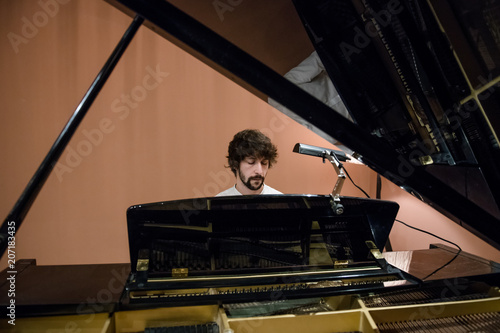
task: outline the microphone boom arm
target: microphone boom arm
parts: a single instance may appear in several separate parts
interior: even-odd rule
[[[342,214],[344,210],[343,206],[340,202],[340,193],[342,189],[346,176],[343,170],[343,165],[335,154],[331,154],[324,150],[323,161],[324,162],[326,158],[331,164],[337,174],[337,181],[335,184],[331,194],[331,202],[334,212],[338,215]]]

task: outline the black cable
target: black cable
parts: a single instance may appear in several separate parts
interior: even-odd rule
[[[446,242],[453,245],[457,247],[458,251],[453,258],[446,263],[429,274],[420,280],[424,280],[428,278],[436,273],[448,265],[456,259],[461,252],[462,251],[461,247],[457,244],[448,240],[445,239],[430,232],[411,226],[400,220],[396,219],[394,220],[404,225],[409,228],[422,232]]]
[[[377,181],[376,190],[376,199],[381,199],[382,185],[382,181],[381,177],[379,173],[377,173],[376,177]],[[384,247],[386,251],[391,252],[393,251],[392,244],[389,235],[387,237],[386,243]]]
[[[364,193],[367,198],[370,198],[370,196],[360,187],[356,184],[354,182],[345,168],[345,166],[343,169],[345,173],[354,186]]]
[[[414,227],[409,225],[401,220],[396,219],[394,220],[410,228],[427,234],[444,241],[453,245],[460,251],[462,251],[461,247],[455,243],[445,239],[430,232]]]
[[[457,244],[434,234],[430,232],[411,226],[400,220],[396,219],[394,220],[404,225],[409,228],[416,230],[434,237],[453,245],[457,247],[458,251],[453,258],[446,263],[429,274],[423,278],[421,279],[424,280],[428,278],[436,273],[448,265],[455,260],[462,251],[461,247]],[[345,168],[344,166],[344,171],[347,176],[355,187],[357,188],[365,194],[367,198],[371,198],[370,197],[362,188],[355,184]]]

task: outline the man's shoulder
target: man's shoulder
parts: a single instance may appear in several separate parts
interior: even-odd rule
[[[231,196],[242,195],[236,188],[234,185],[233,187],[232,187],[217,194],[216,196]],[[259,194],[283,194],[283,193],[265,184],[264,183],[263,191]]]
[[[264,188],[261,194],[283,194],[283,193],[265,184],[264,183]]]
[[[217,196],[228,196],[241,195],[241,193],[239,193],[236,189],[234,185],[233,187],[232,187],[221,192],[216,195]]]

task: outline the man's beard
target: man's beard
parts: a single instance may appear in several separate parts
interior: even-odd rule
[[[250,177],[247,179],[246,180],[240,171],[239,169],[238,172],[238,173],[241,180],[244,185],[249,189],[253,191],[259,190],[263,185],[264,183],[264,177],[260,176],[256,176]],[[261,181],[257,186],[253,186],[251,182],[254,180],[261,180]]]

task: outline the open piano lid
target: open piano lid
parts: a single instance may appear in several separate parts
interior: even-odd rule
[[[260,195],[251,196],[212,197],[171,201],[132,206],[128,209],[127,214],[131,267],[135,280],[131,288],[144,288],[164,282],[172,283],[172,279],[227,276],[243,276],[254,275],[261,279],[276,273],[292,274],[301,273],[324,278],[324,274],[352,274],[353,269],[358,275],[371,270],[386,274],[386,265],[380,253],[386,242],[399,208],[398,204],[390,201],[344,197],[340,197],[345,211],[337,215],[332,208],[331,195]]]
[[[499,44],[489,30],[499,26],[498,16],[488,15],[487,0],[470,3],[466,1],[432,1],[326,0],[304,1],[300,0],[211,2],[164,0],[107,0],[113,5],[131,16],[139,15],[146,20],[144,24],[262,98],[270,97],[293,112],[294,117],[332,143],[340,142],[357,153],[362,162],[398,185],[410,190],[420,198],[500,250],[500,157],[498,109],[500,100],[497,85]],[[312,50],[316,49],[329,75],[354,120],[350,121],[284,78],[283,62],[295,56],[263,42],[269,48],[255,57],[241,49],[251,51],[258,42],[245,42],[245,37],[268,36],[274,34],[277,39],[282,39],[305,58]],[[314,48],[306,49],[303,38],[308,35]],[[256,18],[250,29],[239,24]],[[296,29],[298,21],[304,24],[300,31]],[[230,12],[234,19],[225,19]],[[235,41],[240,47],[228,41]]]

